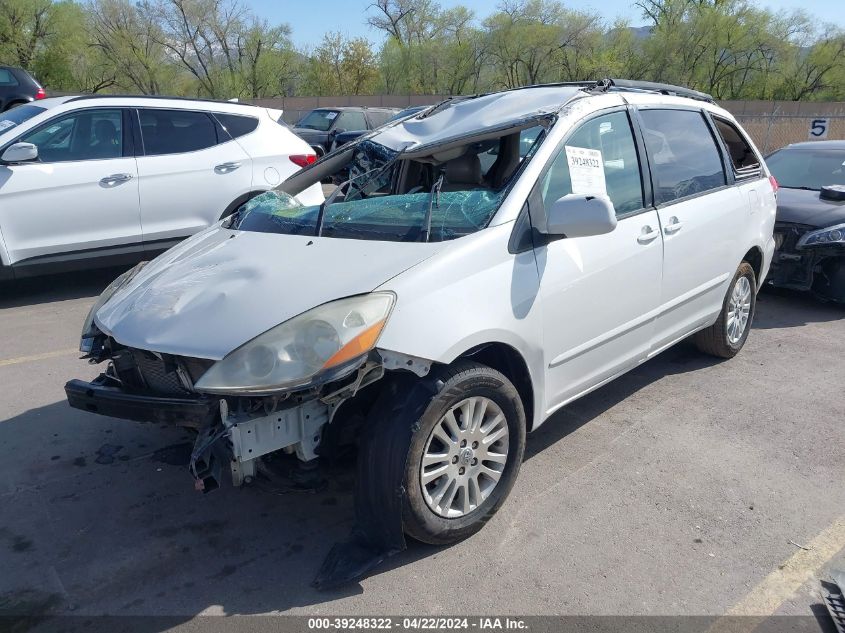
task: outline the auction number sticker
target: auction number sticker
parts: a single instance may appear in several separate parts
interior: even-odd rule
[[[607,193],[602,153],[598,150],[565,145],[565,150],[569,167],[572,191],[573,194],[607,195]]]

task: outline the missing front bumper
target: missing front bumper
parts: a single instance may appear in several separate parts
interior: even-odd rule
[[[201,428],[211,423],[219,412],[217,400],[205,398],[184,398],[151,396],[129,393],[117,387],[109,386],[105,384],[110,380],[105,374],[90,382],[74,379],[65,384],[65,391],[70,407],[107,416],[141,422],[149,422],[196,428]]]

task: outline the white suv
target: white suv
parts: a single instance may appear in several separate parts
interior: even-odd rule
[[[478,531],[505,501],[520,468],[526,436],[562,407],[693,334],[702,351],[728,359],[740,351],[750,333],[759,281],[765,278],[772,257],[776,186],[755,147],[732,117],[705,95],[671,86],[608,81],[538,86],[446,102],[341,148],[246,205],[230,218],[117,280],[98,300],[84,326],[81,349],[92,361],[109,363],[95,382],[69,381],[65,390],[73,407],[116,417],[194,427],[199,431],[190,466],[199,490],[216,488],[224,475],[238,486],[266,475],[266,463],[330,461],[351,445],[357,447],[356,526],[351,541],[333,550],[316,582],[324,587],[353,578],[404,545],[404,533],[428,543],[451,543]],[[322,205],[303,206],[293,196],[328,178],[340,185]]]
[[[246,104],[152,97],[83,96],[52,98],[16,107],[0,116],[0,279],[99,265],[133,263],[156,254],[223,217],[255,195],[273,187],[316,158],[311,147],[274,119],[275,112]],[[319,185],[301,194],[302,202],[319,203],[323,198]]]

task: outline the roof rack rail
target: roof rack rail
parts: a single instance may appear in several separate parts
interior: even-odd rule
[[[651,92],[694,99],[714,103],[715,101],[711,95],[685,87],[668,84],[645,81],[617,79],[606,78],[595,82],[595,89],[603,91],[620,90]]]
[[[76,102],[77,101],[95,99],[117,98],[140,99],[189,101],[246,106],[255,107],[254,104],[237,101],[230,101],[222,99],[215,99],[195,97],[170,96],[162,95],[143,95],[121,94],[99,94],[88,94],[76,96],[68,99],[66,103]]]

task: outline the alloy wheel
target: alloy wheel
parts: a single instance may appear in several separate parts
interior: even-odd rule
[[[450,409],[435,425],[427,441],[420,466],[420,481],[425,502],[434,513],[444,518],[459,518],[478,508],[497,486],[507,463],[509,440],[509,430],[506,418],[500,407],[492,399],[476,396],[462,400]]]

